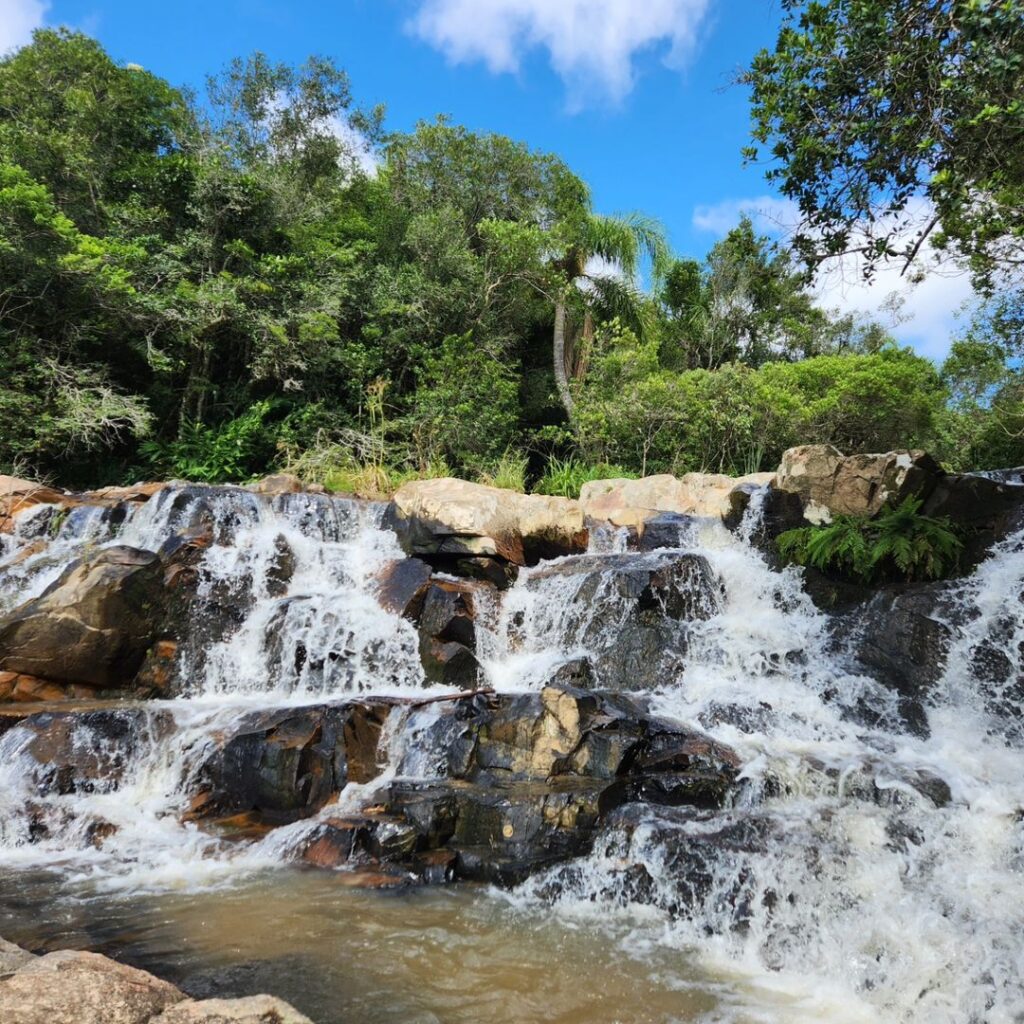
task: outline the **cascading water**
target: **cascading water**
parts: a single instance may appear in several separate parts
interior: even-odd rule
[[[685,530],[674,549],[629,555],[622,534],[602,536],[593,552],[524,570],[496,608],[478,616],[478,646],[487,684],[505,693],[539,689],[561,665],[584,658],[608,672],[630,613],[621,573],[680,572],[713,577],[677,620],[654,607],[643,625],[664,641],[646,698],[658,714],[708,731],[739,753],[743,766],[738,794],[724,811],[628,806],[612,816],[588,857],[548,869],[504,896],[526,920],[554,903],[564,923],[607,927],[639,967],[699,957],[716,986],[717,1020],[967,1022],[997,1024],[1024,1021],[1024,846],[1021,738],[1013,720],[1024,631],[1024,534],[1006,539],[961,587],[947,623],[954,640],[945,673],[927,697],[928,736],[905,732],[895,695],[857,666],[851,641],[806,596],[797,570],[772,568],[753,546],[761,498],[755,494],[745,521],[734,534],[709,521]],[[129,891],[206,887],[282,864],[320,819],[302,820],[259,838],[229,842],[186,821],[196,775],[214,747],[254,708],[296,707],[360,694],[422,696],[424,680],[414,627],[378,604],[374,583],[385,564],[402,556],[377,507],[314,495],[257,496],[241,489],[169,487],[133,514],[92,511],[57,521],[44,508],[23,517],[0,562],[0,609],[45,590],[72,557],[114,542],[157,551],[175,534],[202,526],[213,539],[201,560],[198,609],[219,621],[180,651],[181,695],[118,709],[119,727],[80,715],[73,776],[55,784],[29,750],[34,734],[17,725],[0,737],[0,867],[58,867],[66,878]],[[385,772],[367,787],[350,784],[329,814],[355,812],[396,775],[430,778],[439,772],[436,753],[423,745],[440,704],[391,716],[379,744]]]

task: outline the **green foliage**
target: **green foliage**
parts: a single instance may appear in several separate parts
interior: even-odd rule
[[[596,480],[623,478],[632,478],[637,475],[620,466],[603,463],[589,464],[571,456],[564,459],[554,457],[550,459],[545,473],[533,488],[534,493],[558,496],[577,499],[584,484]]]
[[[479,478],[479,482],[496,487],[525,493],[529,460],[526,454],[516,449],[508,448],[493,465],[482,473]]]
[[[910,262],[926,235],[971,262],[978,285],[991,288],[1003,273],[1019,275],[1024,239],[1024,165],[1019,157],[1024,140],[1024,24],[1018,0],[907,0],[897,5],[886,0],[784,0],[785,18],[774,50],[761,50],[743,79],[752,89],[755,145],[745,152],[751,160],[763,154],[774,162],[767,175],[799,207],[805,223],[795,243],[812,266],[823,256],[858,251],[872,267],[891,259]]]
[[[885,510],[873,519],[838,515],[828,524],[798,528],[784,532],[777,539],[778,550],[784,559],[866,583],[881,579],[930,580],[942,578],[954,571],[962,546],[948,519],[920,515],[921,501],[909,496],[900,505]]]
[[[216,427],[185,421],[180,436],[170,441],[151,440],[143,443],[140,449],[155,473],[192,481],[215,483],[251,478],[266,464],[267,449],[271,442],[265,421],[272,410],[271,401],[263,401],[251,407],[243,414]]]

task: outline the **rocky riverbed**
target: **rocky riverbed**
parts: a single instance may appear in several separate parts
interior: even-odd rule
[[[800,1020],[800,993],[834,992],[853,1020],[1015,1020],[1024,995],[1008,966],[1024,953],[1005,914],[1021,884],[1020,644],[1024,639],[1024,488],[995,478],[947,475],[921,451],[851,457],[820,447],[790,450],[777,473],[739,480],[703,474],[588,484],[577,503],[442,479],[407,484],[388,505],[325,494],[282,476],[245,488],[160,484],[76,494],[0,478],[0,860],[6,879],[42,869],[62,894],[231,890],[272,872],[305,870],[396,895],[453,883],[494,885],[521,907],[546,906],[568,921],[580,906],[654,915],[642,943],[713,964],[706,993],[739,966],[793,992],[784,1020]],[[779,565],[773,539],[784,529],[838,514],[873,514],[908,495],[959,525],[967,541],[957,579],[865,589]],[[53,967],[100,986],[120,976],[67,956]],[[185,997],[131,1020],[179,1020]],[[0,983],[46,974],[45,957]],[[959,968],[964,947],[985,967]],[[29,1020],[58,1019],[42,1002]]]

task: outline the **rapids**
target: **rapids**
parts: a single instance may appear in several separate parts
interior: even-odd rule
[[[686,625],[685,654],[668,646],[654,705],[659,714],[704,729],[739,753],[744,764],[738,798],[720,813],[683,817],[650,807],[628,828],[609,826],[588,857],[552,868],[510,891],[343,895],[329,875],[289,871],[289,850],[311,823],[303,820],[255,839],[230,843],[181,820],[209,747],[249,709],[308,704],[358,694],[424,694],[415,628],[377,603],[372,580],[401,551],[378,506],[317,495],[260,496],[241,489],[171,487],[134,512],[83,508],[60,520],[46,507],[29,510],[0,550],[0,611],[41,593],[73,557],[110,543],[155,550],[202,514],[214,522],[214,539],[202,562],[201,594],[237,612],[229,629],[197,630],[184,656],[183,695],[131,708],[132,743],[110,750],[84,727],[75,741],[118,768],[71,792],[41,790],[43,768],[25,755],[26,731],[17,725],[0,737],[0,923],[7,938],[52,943],[71,917],[99,916],[106,945],[161,959],[138,935],[153,933],[164,954],[171,939],[153,923],[164,910],[187,932],[200,908],[267,933],[284,928],[274,954],[295,956],[299,977],[285,995],[303,1009],[301,971],[324,971],[325,948],[388,973],[388,956],[405,963],[422,946],[403,917],[456,953],[429,959],[433,972],[454,972],[408,1020],[500,1020],[502,990],[526,1020],[927,1022],[931,1024],[1009,1024],[1024,1021],[1024,763],[1014,687],[1024,645],[1024,533],[1005,539],[959,587],[948,623],[955,638],[944,676],[927,698],[928,736],[905,732],[893,693],[856,666],[856,631],[813,606],[795,569],[774,570],[756,549],[757,495],[738,532],[710,522],[680,533],[678,548],[705,556],[721,584],[705,616]],[[478,646],[488,685],[503,693],[537,689],[566,660],[613,650],[621,615],[613,568],[625,541],[609,532],[582,559],[610,567],[597,581],[549,562],[524,571],[503,599],[478,615]],[[380,742],[387,768],[376,782],[345,789],[343,803],[359,808],[388,778],[431,775],[431,753],[416,746],[429,710],[390,722]],[[319,998],[317,1020],[363,1022],[399,1019],[339,991]],[[706,848],[707,891],[687,900],[671,853],[679,842]],[[608,975],[594,988],[568,980],[546,1007],[529,1001],[527,979],[548,970]],[[359,940],[341,939],[320,903],[341,901],[358,923]],[[459,971],[480,1000],[497,998],[498,1009],[467,1016]],[[994,650],[1014,671],[984,688],[978,682]],[[228,942],[242,960],[266,955],[262,943],[235,935]],[[934,801],[921,792],[921,778],[945,782],[949,800]],[[597,1011],[588,997],[618,991],[625,1005]],[[394,969],[395,985],[416,988],[415,971]],[[93,840],[98,821],[117,827],[100,845]],[[479,937],[471,950],[455,940],[466,929]],[[643,865],[648,885],[632,885],[635,865]],[[282,551],[295,563],[282,586]],[[211,962],[228,963],[207,941]]]

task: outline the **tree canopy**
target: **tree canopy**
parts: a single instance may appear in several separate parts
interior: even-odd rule
[[[1024,461],[1018,356],[1022,305],[1014,292],[1000,292],[977,311],[944,368],[899,347],[882,326],[824,309],[796,256],[743,221],[701,258],[674,259],[660,224],[644,212],[612,215],[596,210],[587,184],[559,158],[498,134],[472,131],[441,116],[405,132],[387,132],[382,109],[362,109],[345,72],[323,56],[291,68],[254,53],[211,77],[201,98],[133,65],[119,65],[93,40],[76,32],[43,30],[30,45],[0,60],[0,419],[0,469],[84,484],[166,475],[206,480],[244,479],[283,466],[332,485],[382,491],[403,475],[441,472],[558,488],[544,474],[587,460],[624,472],[767,468],[789,443],[827,439],[852,450],[913,443],[931,446],[952,465]]]

